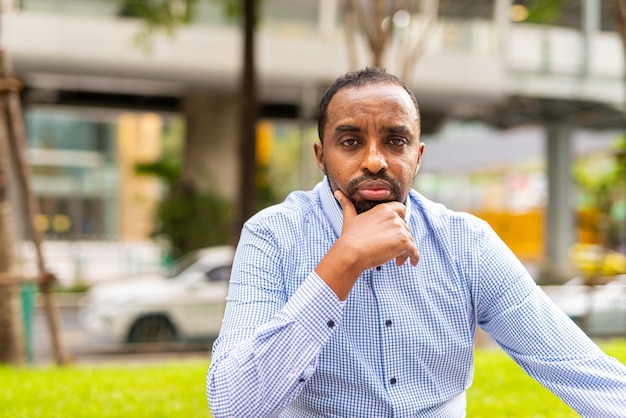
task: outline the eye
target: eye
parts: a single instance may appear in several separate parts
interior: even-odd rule
[[[358,144],[358,142],[357,140],[352,138],[349,138],[342,141],[341,144],[345,146],[350,147],[354,146]]]
[[[395,137],[389,139],[388,143],[395,146],[402,146],[407,145],[407,140],[404,138],[399,137]]]

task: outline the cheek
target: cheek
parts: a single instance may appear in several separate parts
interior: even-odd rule
[[[324,157],[324,163],[327,174],[331,174],[336,175],[342,171],[342,165],[345,163],[339,158],[338,158],[331,153],[327,153]]]
[[[343,189],[343,188],[349,181],[354,175],[344,164],[336,164],[333,162],[326,160],[326,170],[325,174],[335,183]]]
[[[342,170],[337,168],[337,167],[327,162],[326,167],[326,174],[336,180],[339,180],[342,176]]]
[[[412,184],[415,177],[417,173],[418,167],[420,167],[415,164],[408,164],[403,166],[402,168],[398,173],[399,176],[398,179],[406,184]]]

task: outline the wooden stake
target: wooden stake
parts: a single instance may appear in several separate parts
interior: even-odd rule
[[[43,304],[50,333],[54,357],[58,365],[66,365],[69,361],[69,357],[65,352],[61,343],[59,321],[53,294],[53,285],[56,280],[55,276],[46,269],[42,248],[42,238],[34,223],[35,217],[38,212],[37,202],[30,186],[30,174],[28,165],[26,161],[26,137],[18,92],[21,85],[12,75],[12,69],[6,52],[0,47],[0,79],[5,81],[0,84],[0,88],[5,87],[0,93],[5,101],[7,114],[6,121],[10,149],[15,162],[20,193],[26,214],[26,224],[36,252],[36,258],[38,269],[38,286],[43,299]]]

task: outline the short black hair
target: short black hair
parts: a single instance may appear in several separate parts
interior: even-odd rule
[[[317,118],[318,120],[318,133],[320,141],[323,142],[323,133],[327,120],[327,112],[330,101],[338,91],[344,88],[355,87],[362,87],[367,85],[388,83],[398,85],[404,88],[409,95],[416,108],[419,122],[419,108],[415,94],[412,91],[404,82],[394,75],[387,72],[385,69],[377,67],[367,67],[361,70],[353,72],[349,72],[337,78],[325,93],[320,102]]]

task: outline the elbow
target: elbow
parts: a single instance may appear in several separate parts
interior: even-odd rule
[[[207,373],[206,382],[206,393],[208,406],[213,418],[256,418],[276,416],[276,409],[268,409],[268,405],[260,402],[260,397],[256,396],[257,392],[252,388],[248,386],[244,387],[239,385],[230,388],[218,371],[212,366]]]

